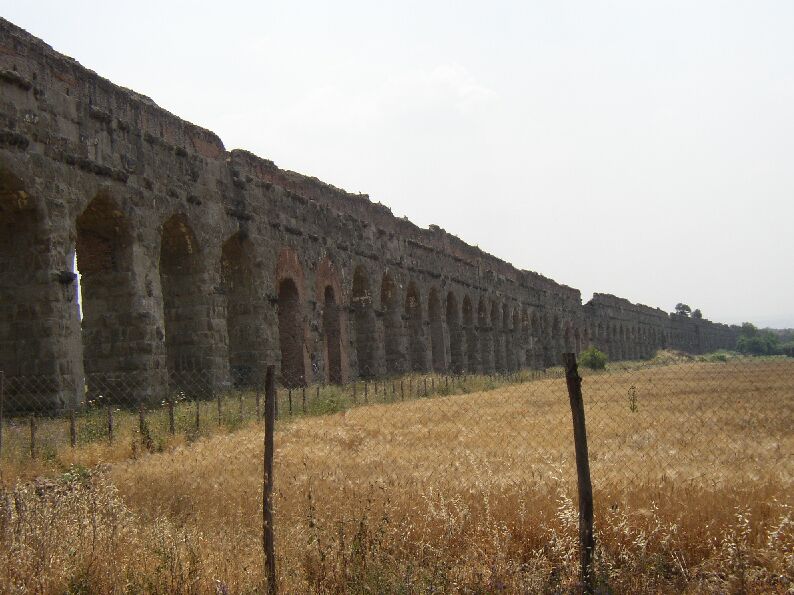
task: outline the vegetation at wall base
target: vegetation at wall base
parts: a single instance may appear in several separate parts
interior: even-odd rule
[[[579,364],[592,370],[605,370],[608,359],[607,355],[595,347],[591,346],[579,355]]]

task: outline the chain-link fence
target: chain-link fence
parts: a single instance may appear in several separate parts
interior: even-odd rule
[[[282,592],[557,592],[575,588],[578,582],[576,480],[571,413],[563,368],[493,374],[408,374],[324,385],[291,378],[277,386],[273,506],[278,585]],[[82,402],[50,412],[35,400],[50,389],[46,378],[4,377],[2,384],[0,527],[4,559],[0,579],[4,591],[65,591],[250,592],[266,589],[262,547],[263,424],[266,387],[249,380],[220,388],[206,372],[170,375],[156,399],[139,397],[153,382],[134,374],[88,375]],[[604,370],[581,369],[595,507],[595,585],[604,592],[671,591],[786,591],[794,587],[794,358],[742,357],[726,352],[700,356],[661,351],[651,360],[609,363]]]

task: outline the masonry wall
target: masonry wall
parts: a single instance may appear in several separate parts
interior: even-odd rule
[[[292,386],[430,370],[484,372],[558,364],[560,352],[597,344],[617,358],[644,358],[661,346],[698,351],[735,345],[735,329],[702,320],[681,319],[601,293],[583,307],[579,291],[532,272],[522,271],[433,226],[423,230],[362,195],[355,195],[279,167],[246,151],[227,151],[216,134],[177,118],[145,97],[115,85],[0,18],[0,368],[8,376],[36,376],[42,388],[35,398],[50,409],[82,401],[95,378],[107,386],[118,376],[118,392],[134,384],[136,399],[160,399],[164,386],[197,371],[208,373],[217,388],[261,381],[267,364],[280,365],[283,383]],[[76,296],[75,254],[81,275],[83,313],[81,321]]]

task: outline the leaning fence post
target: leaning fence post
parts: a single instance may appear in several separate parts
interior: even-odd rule
[[[272,501],[273,487],[273,466],[274,444],[275,409],[276,394],[274,374],[274,366],[268,366],[266,374],[265,399],[265,416],[263,482],[263,545],[265,560],[265,572],[267,580],[267,591],[271,595],[277,594],[273,519],[273,505]]]
[[[585,593],[592,593],[593,589],[592,580],[590,569],[594,551],[593,514],[593,497],[590,473],[584,407],[581,388],[582,380],[578,373],[575,353],[562,353],[565,371],[573,422],[575,454],[576,459],[579,513],[580,567],[582,585]]]

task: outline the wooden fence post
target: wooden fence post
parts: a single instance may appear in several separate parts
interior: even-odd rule
[[[577,475],[579,513],[580,570],[583,591],[588,594],[593,592],[593,583],[590,569],[594,551],[593,514],[593,497],[590,473],[584,409],[581,386],[582,380],[578,373],[575,353],[562,353],[572,415]]]
[[[218,421],[219,428],[222,424],[222,401],[221,396],[222,395],[218,394],[217,399]]]
[[[111,445],[113,442],[114,425],[112,405],[108,405],[107,410],[107,418],[108,440]]]
[[[366,379],[364,382],[364,402],[367,403],[368,403],[368,383]]]
[[[266,374],[265,403],[265,416],[263,482],[263,545],[265,560],[265,573],[267,580],[267,591],[269,595],[277,594],[274,535],[273,524],[273,505],[272,501],[273,489],[273,471],[275,408],[276,394],[274,372],[274,366],[268,366]]]
[[[288,412],[291,417],[293,413],[292,393],[292,389],[290,387],[288,390]]]
[[[200,430],[200,402],[198,398],[196,398],[195,401],[195,427],[197,434]]]

